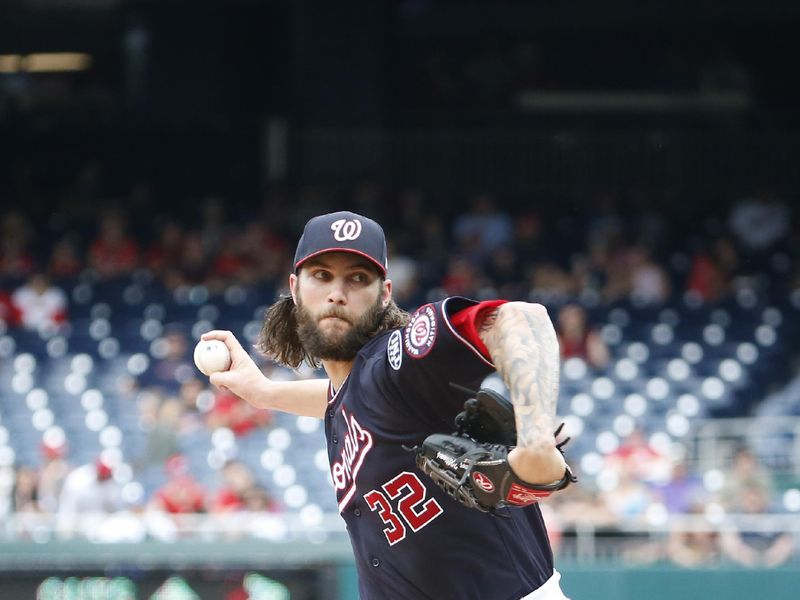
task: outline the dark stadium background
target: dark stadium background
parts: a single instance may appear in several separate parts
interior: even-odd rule
[[[128,577],[139,584],[137,597],[146,598],[173,574],[203,598],[224,597],[254,571],[286,584],[293,598],[355,598],[353,565],[323,478],[324,469],[294,464],[307,497],[274,514],[290,533],[254,540],[212,525],[212,515],[189,516],[178,539],[146,537],[133,543],[63,538],[51,513],[16,511],[13,497],[18,469],[41,467],[42,408],[65,430],[71,467],[93,461],[99,451],[95,433],[70,428],[90,410],[51,381],[77,355],[92,357],[85,385],[97,388],[118,364],[145,390],[144,375],[122,360],[140,354],[155,366],[162,356],[151,345],[177,330],[191,342],[202,327],[229,327],[249,341],[260,312],[282,288],[292,246],[306,218],[321,211],[351,208],[379,218],[397,252],[417,266],[417,283],[402,300],[409,306],[454,290],[479,296],[502,293],[543,301],[554,316],[568,300],[579,300],[609,347],[612,362],[602,367],[571,362],[562,387],[561,417],[582,410],[584,434],[574,436],[571,462],[614,448],[600,445],[632,423],[681,443],[689,470],[703,482],[707,503],[722,507],[720,475],[729,472],[736,448],[749,446],[773,483],[770,516],[744,525],[761,534],[790,531],[795,551],[779,568],[744,567],[728,556],[688,569],[671,563],[664,543],[680,527],[718,530],[728,521],[686,521],[643,508],[643,520],[574,523],[566,510],[558,527],[564,588],[572,598],[634,598],[794,596],[788,583],[798,577],[800,402],[796,390],[800,325],[800,76],[800,4],[787,0],[698,0],[694,2],[454,0],[209,0],[1,0],[0,5],[0,201],[4,240],[24,235],[0,250],[0,292],[11,295],[35,271],[51,269],[56,243],[63,240],[75,252],[75,271],[53,279],[68,298],[68,326],[32,333],[4,318],[0,343],[0,419],[3,453],[0,597],[27,597],[47,579]],[[285,486],[273,481],[273,449],[314,461],[273,431],[310,436],[312,450],[322,448],[322,432],[303,422],[277,417],[234,441],[214,434],[215,424],[176,441],[195,477],[211,491],[219,482],[220,460],[241,457],[280,505]],[[621,248],[643,247],[670,281],[668,297],[649,303],[592,286],[559,288],[599,231],[617,227]],[[207,210],[217,211],[223,247],[256,223],[267,233],[263,261],[235,257],[228,271],[206,255],[203,272],[156,272],[147,259],[167,223],[186,236],[209,225]],[[452,254],[472,260],[480,252],[458,236],[456,224],[482,193],[492,195],[497,210],[516,224],[533,223],[540,237],[527,251],[511,250],[513,268],[450,261]],[[121,430],[126,484],[141,484],[133,513],[141,515],[164,478],[162,465],[136,466],[148,433],[134,423],[142,402],[125,398],[114,385],[103,390],[111,426]],[[90,254],[102,218],[118,214],[139,250],[134,269],[106,276],[91,269]],[[780,209],[787,226],[768,248],[748,249],[730,225],[738,206],[752,198]],[[698,299],[689,286],[695,263],[720,240],[731,243],[739,261],[720,296]],[[637,393],[656,405],[648,384],[657,376],[670,382],[669,403],[695,393],[700,411],[682,416],[672,406],[622,421],[624,400]],[[89,61],[77,70],[35,71],[33,54],[75,52]],[[74,581],[70,598],[127,597],[96,588]],[[698,389],[671,380],[682,356]],[[583,474],[584,489],[616,488],[598,474]],[[685,352],[697,340],[706,358],[694,363]],[[724,385],[719,395],[702,396],[710,378]],[[310,521],[298,514],[311,503],[322,512]],[[615,386],[610,395],[592,385],[599,379]],[[642,377],[625,379],[631,360]],[[289,597],[272,588],[259,597]],[[139,327],[156,320],[152,337]]]

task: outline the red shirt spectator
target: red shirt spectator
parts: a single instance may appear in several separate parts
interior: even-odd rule
[[[145,256],[145,262],[148,268],[154,273],[159,276],[172,269],[179,269],[183,253],[184,232],[178,223],[168,222],[163,225],[160,231],[158,240],[154,242],[147,248]]]
[[[101,222],[99,234],[91,244],[89,250],[89,265],[97,271],[101,277],[111,278],[127,274],[137,267],[139,262],[139,245],[125,233],[125,228],[123,218],[117,215],[107,215]]]
[[[68,278],[73,277],[79,274],[83,267],[82,260],[74,243],[69,238],[65,238],[58,241],[54,246],[51,252],[48,268],[48,271],[51,276],[57,278]]]
[[[211,271],[211,275],[214,276],[228,279],[237,277],[242,269],[249,265],[249,261],[241,255],[237,248],[230,245],[226,245],[221,248],[219,253],[212,263]]]
[[[614,452],[606,456],[606,463],[608,467],[639,481],[663,481],[670,471],[671,463],[668,458],[651,446],[646,438],[643,430],[635,429]]]
[[[2,249],[0,252],[0,275],[11,277],[23,277],[28,275],[34,270],[34,261],[32,256],[25,247],[22,241],[17,238],[12,237],[2,241]]]
[[[184,456],[176,455],[167,460],[165,467],[168,473],[169,479],[162,487],[155,491],[150,504],[151,508],[173,514],[205,513],[205,490],[192,476],[188,470],[188,465]]]
[[[256,409],[240,398],[231,394],[221,393],[216,396],[214,406],[207,415],[208,426],[212,429],[223,427],[231,429],[236,436],[244,436],[254,429],[267,426],[272,421],[272,414],[266,410]]]
[[[151,506],[171,514],[205,513],[205,491],[190,475],[185,475],[170,480],[155,492],[151,502]]]
[[[736,276],[739,266],[739,259],[736,249],[730,241],[724,238],[719,238],[707,249],[700,250],[693,258],[691,267],[686,284],[686,290],[696,294],[705,302],[712,303],[720,300],[730,293],[732,280]]]
[[[12,301],[11,296],[6,292],[0,290],[0,320],[4,321],[6,325],[12,327],[20,324],[21,315],[19,311]]]
[[[238,461],[229,461],[223,469],[222,474],[224,479],[224,483],[217,493],[211,508],[213,512],[225,512],[243,510],[245,502],[244,493],[249,489],[254,486],[254,479],[249,469],[242,463]]]
[[[557,329],[560,350],[562,359],[577,357],[583,359],[593,367],[602,368],[608,364],[610,357],[609,350],[599,333],[595,330],[588,327],[586,312],[582,307],[574,304],[568,304],[558,312]]]

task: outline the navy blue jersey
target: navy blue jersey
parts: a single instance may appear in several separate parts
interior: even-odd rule
[[[448,317],[476,303],[467,299],[451,298],[439,303],[426,305],[415,311],[408,326],[381,334],[362,348],[355,360],[351,372],[338,391],[330,390],[325,426],[331,470],[340,512],[345,521],[355,554],[361,600],[517,600],[537,588],[553,575],[553,559],[539,506],[500,510],[501,516],[488,515],[455,502],[416,467],[414,453],[403,448],[418,445],[431,433],[454,431],[454,416],[462,409],[466,396],[449,385],[450,381],[476,389],[483,378],[495,369],[453,326]]]

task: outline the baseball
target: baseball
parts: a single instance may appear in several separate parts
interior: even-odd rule
[[[194,361],[198,369],[204,374],[208,376],[216,372],[225,371],[231,366],[231,358],[230,353],[225,343],[219,340],[209,340],[205,341],[201,340],[196,346],[194,352]]]

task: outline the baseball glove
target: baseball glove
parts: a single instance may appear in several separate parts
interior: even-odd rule
[[[559,481],[548,484],[530,484],[518,478],[508,463],[508,453],[514,447],[516,440],[512,405],[507,399],[491,390],[483,389],[465,403],[465,408],[456,418],[457,431],[452,434],[432,434],[423,441],[422,445],[415,448],[417,466],[453,498],[468,507],[491,513],[502,507],[528,506],[576,481],[568,465],[563,476]],[[561,451],[568,438],[555,446]],[[554,433],[557,438],[563,425]]]
[[[471,438],[485,442],[510,446],[516,445],[516,430],[513,406],[511,402],[499,393],[489,388],[482,388],[476,393],[471,393],[474,397],[467,400],[464,404],[464,410],[456,416],[455,423],[458,435],[466,435]]]

